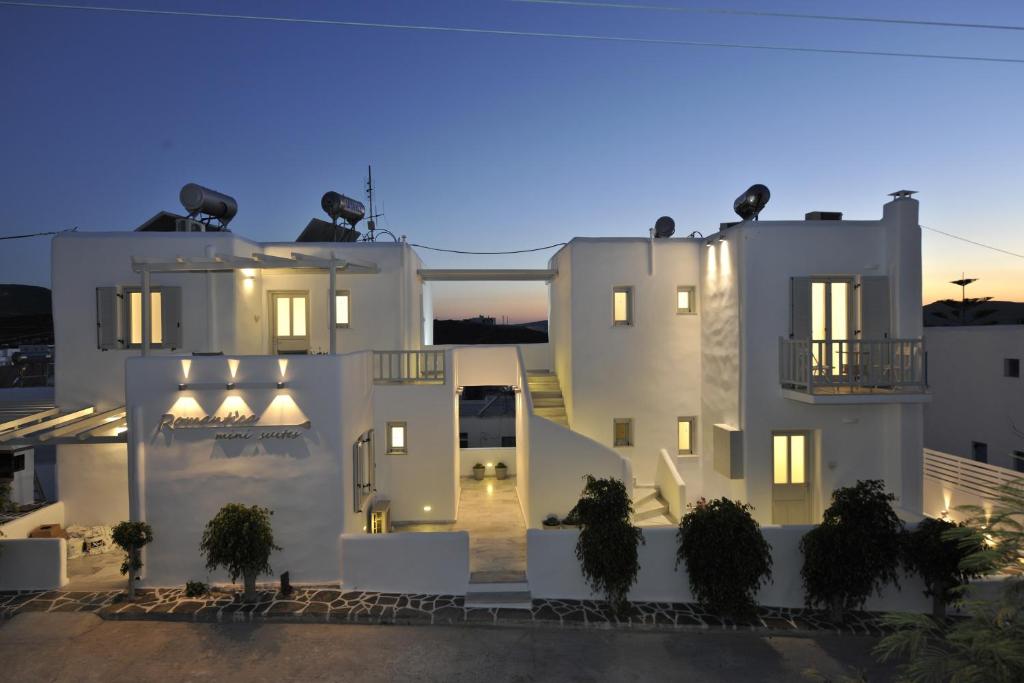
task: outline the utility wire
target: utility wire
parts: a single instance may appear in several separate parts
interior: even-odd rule
[[[176,10],[165,10],[32,2],[18,2],[7,0],[0,0],[0,5],[21,7],[88,11],[143,15],[172,16],[305,24],[431,32],[539,38],[618,43],[633,43],[654,45],[735,49],[866,56],[1016,64],[1024,64],[1024,58],[1007,58],[929,53],[919,53],[827,48],[798,47],[794,46],[735,43],[615,36],[596,34],[579,34],[445,26],[372,22],[219,13]]]
[[[1024,26],[1014,25],[955,22],[856,16],[830,15],[716,8],[683,7],[667,5],[641,4],[576,0],[504,0],[508,2],[523,4],[554,5],[588,8],[613,9],[628,9],[679,13],[782,18],[829,21],[874,23],[953,28],[1020,31],[1024,31]]]
[[[514,254],[542,251],[566,245],[566,242],[557,243],[541,247],[517,250],[499,251],[472,251],[438,248],[409,242],[410,246],[434,251],[461,254],[480,255],[491,255]]]
[[[0,240],[4,240],[28,238],[39,236],[55,235],[67,232],[73,232],[78,230],[77,226],[69,229],[56,231],[40,232],[27,234],[4,236],[0,236]]]
[[[1024,259],[1024,254],[1014,252],[979,242],[950,233],[923,225],[920,225],[921,228],[955,239],[974,245],[1019,258]]]

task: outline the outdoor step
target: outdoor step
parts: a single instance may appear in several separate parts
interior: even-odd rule
[[[548,382],[538,383],[530,382],[528,386],[530,387],[531,393],[539,391],[555,391],[561,393],[560,385],[556,382]]]
[[[475,582],[471,580],[467,591],[474,594],[495,593],[515,593],[530,592],[529,583],[525,581],[493,582]]]
[[[655,498],[645,501],[643,505],[635,506],[635,510],[633,516],[633,520],[643,520],[664,515],[668,513],[668,506],[664,501],[659,498]]]
[[[678,526],[677,522],[667,514],[662,515],[639,520],[634,518],[633,522],[636,526],[643,527],[670,526],[674,527]]]
[[[547,407],[553,407],[564,408],[564,401],[560,395],[557,397],[535,397],[533,402],[534,408]]]
[[[541,398],[554,398],[563,399],[563,393],[559,390],[536,390],[531,387],[530,393],[534,399]]]
[[[506,586],[510,584],[526,584],[527,578],[525,571],[519,570],[496,569],[492,570],[480,570],[471,572],[470,577],[470,588],[476,591],[476,587],[482,585],[487,586],[491,585]]]
[[[464,603],[466,607],[479,608],[524,609],[530,609],[532,605],[532,596],[530,591],[488,592],[482,592],[468,591],[465,596]]]
[[[657,489],[647,490],[639,490],[634,487],[634,498],[633,503],[634,509],[638,510],[651,501],[659,501],[659,493]]]

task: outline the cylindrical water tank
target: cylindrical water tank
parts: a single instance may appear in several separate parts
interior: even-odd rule
[[[179,197],[181,203],[190,215],[199,213],[206,214],[219,220],[225,226],[237,213],[237,203],[235,199],[227,195],[193,183],[189,183],[182,187]]]
[[[323,196],[321,202],[322,207],[329,217],[336,221],[340,218],[353,225],[359,222],[365,215],[365,208],[363,204],[358,201],[333,191],[328,191]]]

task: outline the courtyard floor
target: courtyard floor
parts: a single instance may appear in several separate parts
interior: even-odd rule
[[[394,531],[450,531],[463,530],[469,532],[471,577],[474,582],[507,581],[525,580],[526,564],[526,529],[515,488],[515,476],[502,480],[489,478],[479,481],[472,478],[462,478],[457,522],[450,524],[410,524],[396,525]]]
[[[0,622],[0,658],[4,663],[5,680],[17,681],[248,681],[473,681],[808,681],[805,670],[813,670],[824,680],[889,681],[893,676],[893,669],[876,664],[870,654],[876,638],[843,635],[785,636],[744,633],[706,633],[506,629],[431,628],[392,626],[243,623],[222,624],[104,621],[92,614],[55,614],[31,613]]]

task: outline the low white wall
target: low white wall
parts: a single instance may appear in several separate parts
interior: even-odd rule
[[[537,529],[548,514],[564,517],[576,503],[584,486],[584,477],[588,474],[598,478],[614,478],[622,481],[632,490],[632,471],[630,461],[611,449],[589,438],[546,419],[530,414],[528,431],[529,445],[529,517],[526,525]]]
[[[578,532],[571,530],[552,530],[528,529],[527,534],[528,579],[533,598],[600,599],[591,592],[582,575],[575,553]],[[639,547],[640,573],[628,597],[635,601],[690,602],[694,600],[689,588],[685,567],[676,567],[677,529],[661,528],[643,529],[645,544]],[[773,582],[762,588],[758,595],[758,601],[761,605],[796,608],[804,606],[804,596],[800,573],[803,558],[799,550],[799,540],[812,526],[762,526],[765,538],[772,547],[773,567]],[[903,576],[900,581],[901,589],[890,586],[884,590],[882,597],[872,596],[865,605],[868,610],[929,612],[932,600],[923,595],[923,584],[919,578]]]
[[[523,363],[526,370],[552,370],[554,366],[553,357],[553,352],[550,343],[536,343],[534,344],[519,344],[518,346],[522,354]]]
[[[473,477],[473,466],[477,463],[486,465],[491,462],[492,467],[487,467],[485,471],[485,477],[495,477],[494,466],[501,461],[508,467],[508,476],[513,476],[516,471],[516,447],[494,447],[492,448],[466,448],[460,449],[460,477]]]
[[[686,500],[686,485],[676,466],[675,459],[665,449],[661,449],[658,462],[656,467],[655,482],[662,498],[668,505],[670,515],[677,521],[683,516]]]
[[[67,549],[66,540],[62,538],[48,539],[37,539],[19,538],[0,540],[0,591],[35,590],[45,590],[58,589],[67,584]]]
[[[469,535],[466,531],[427,533],[405,532],[385,534],[342,534],[340,539],[341,588],[350,590],[455,595],[464,595],[469,581]]]
[[[65,507],[63,502],[55,502],[0,526],[0,530],[3,539],[26,539],[31,531],[40,525],[57,524],[64,526],[65,520]]]
[[[126,444],[62,444],[57,447],[57,496],[66,506],[66,517],[69,525],[75,524],[86,526],[103,525],[112,526],[129,518],[128,458]]]

